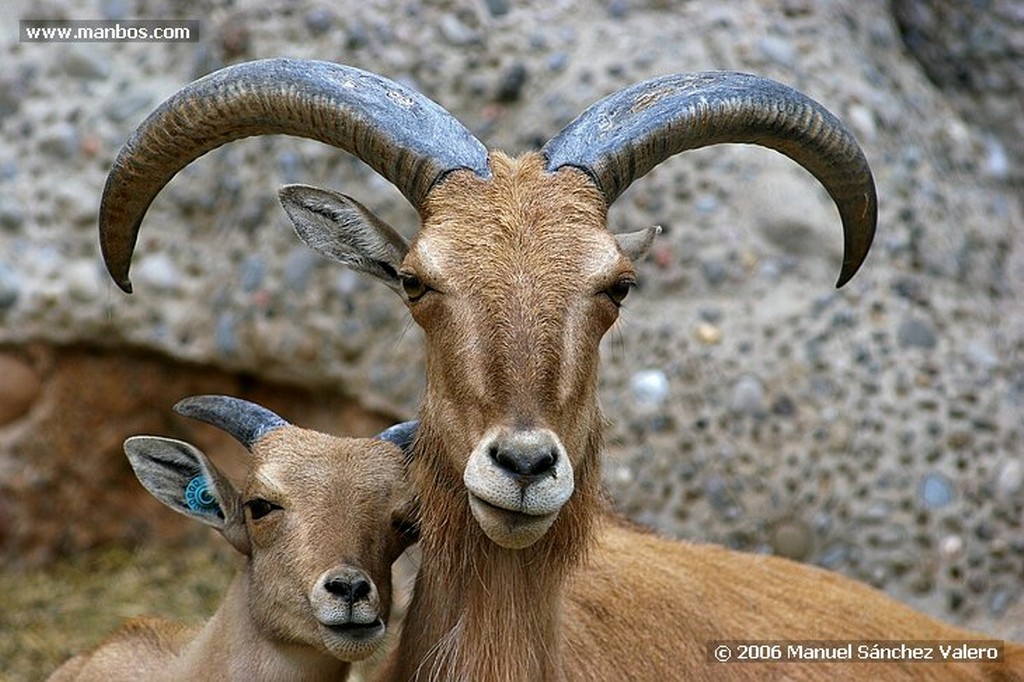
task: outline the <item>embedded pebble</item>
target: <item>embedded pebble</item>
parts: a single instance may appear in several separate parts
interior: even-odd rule
[[[498,89],[495,98],[498,102],[505,103],[510,103],[519,99],[528,77],[528,71],[526,65],[520,61],[516,61],[507,68],[503,73],[500,79]]]
[[[736,414],[754,417],[763,416],[765,412],[765,392],[761,381],[753,375],[744,375],[735,384],[732,391],[730,402],[730,410]]]
[[[987,344],[977,339],[968,342],[964,349],[965,356],[971,363],[980,368],[986,370],[991,370],[998,366],[999,362],[999,358]]]
[[[102,17],[109,20],[124,19],[130,18],[133,13],[131,0],[99,0],[99,7]]]
[[[485,0],[484,4],[492,16],[499,17],[506,15],[510,9],[509,0]]]
[[[119,122],[141,117],[151,106],[155,98],[151,92],[135,91],[127,94],[120,94],[105,105],[104,112],[108,119],[114,122]]]
[[[298,292],[305,291],[308,287],[310,279],[317,266],[323,261],[317,253],[306,247],[296,247],[290,251],[285,260],[283,274],[285,284],[290,290]]]
[[[40,150],[44,153],[59,159],[70,159],[77,153],[79,146],[79,137],[76,129],[70,123],[62,122],[52,128],[42,139],[40,143]]]
[[[135,280],[147,286],[160,290],[167,291],[179,288],[182,280],[180,271],[171,257],[165,252],[157,252],[138,259],[137,263],[133,268]]]
[[[5,264],[0,261],[0,312],[5,312],[14,306],[18,300],[21,288],[21,281],[16,272]]]
[[[659,369],[649,369],[634,373],[630,380],[631,391],[638,406],[649,408],[657,407],[662,404],[669,394],[669,380],[663,371]]]
[[[229,311],[220,314],[217,319],[215,333],[216,346],[220,354],[227,356],[236,355],[239,351],[239,342],[237,332],[238,321],[235,313]]]
[[[911,347],[931,349],[937,345],[937,335],[930,322],[915,316],[908,316],[901,321],[897,334],[899,342],[902,347]]]
[[[456,46],[466,46],[479,41],[480,37],[476,31],[468,26],[454,14],[447,13],[440,18],[439,29],[444,40],[451,45]]]
[[[250,293],[255,291],[263,285],[266,273],[267,266],[264,257],[258,254],[251,254],[244,259],[241,265],[241,271],[239,277],[239,285],[243,291]]]
[[[0,375],[3,379],[0,383],[0,427],[7,425],[20,418],[28,412],[37,399],[42,389],[42,382],[36,371],[19,357],[8,353],[0,353]]]
[[[12,231],[16,230],[21,227],[25,220],[25,211],[13,197],[5,196],[0,196],[0,227]]]
[[[318,7],[308,11],[303,18],[304,24],[313,36],[319,36],[329,31],[333,26],[336,18],[334,13],[330,9],[322,7]]]
[[[696,326],[696,336],[699,341],[706,345],[716,345],[722,341],[723,335],[721,330],[718,326],[706,322],[702,322]]]
[[[67,268],[64,274],[68,288],[68,292],[72,299],[82,302],[88,302],[96,299],[103,293],[103,286],[95,263],[78,261]]]
[[[106,57],[104,52],[93,49],[89,44],[82,43],[78,44],[71,44],[66,51],[64,57],[60,62],[65,73],[71,77],[86,80],[98,80],[107,78],[111,71],[111,63]]]
[[[797,51],[791,42],[785,38],[775,35],[767,35],[758,40],[758,48],[765,57],[783,66],[791,67],[795,64],[797,57]]]
[[[930,473],[925,475],[921,482],[920,491],[920,497],[922,502],[926,507],[933,508],[940,508],[945,506],[952,502],[954,494],[951,482],[943,475],[936,473]]]
[[[799,519],[786,519],[773,527],[769,537],[773,552],[777,555],[800,561],[811,555],[813,548],[813,531],[805,522]]]
[[[867,107],[859,104],[854,104],[849,108],[848,115],[848,121],[854,132],[862,142],[869,142],[874,141],[877,137],[877,130],[874,113]]]
[[[1024,490],[1024,462],[1019,458],[1015,458],[1005,461],[1000,467],[996,479],[996,493],[999,500],[1006,504],[1018,503],[1022,501],[1022,490]]]
[[[939,546],[941,554],[945,560],[949,561],[963,553],[964,545],[963,539],[957,535],[949,535],[942,539]]]

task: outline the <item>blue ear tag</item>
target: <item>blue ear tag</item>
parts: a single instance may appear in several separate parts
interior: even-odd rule
[[[214,496],[213,496],[203,475],[198,475],[190,480],[185,490],[185,500],[189,508],[194,511],[207,513],[211,512],[220,513],[220,508]]]

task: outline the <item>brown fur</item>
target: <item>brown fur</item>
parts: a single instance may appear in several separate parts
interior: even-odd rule
[[[176,622],[153,619],[133,619],[91,653],[75,657],[53,674],[52,680],[173,680],[196,679],[227,680],[344,680],[352,664],[335,656],[322,644],[307,595],[317,577],[340,562],[361,568],[377,586],[380,618],[386,621],[390,610],[391,564],[412,541],[392,528],[392,519],[406,517],[411,499],[406,492],[402,452],[392,444],[377,440],[338,438],[290,426],[272,431],[253,446],[250,471],[239,498],[246,500],[261,496],[285,508],[256,522],[246,513],[244,521],[250,552],[213,617],[203,626],[190,628]]]
[[[571,169],[548,175],[536,153],[514,160],[496,152],[491,157],[493,179],[486,182],[469,173],[454,173],[431,193],[422,212],[424,224],[401,267],[434,289],[410,304],[411,313],[426,333],[427,385],[412,477],[421,496],[423,564],[399,645],[385,679],[520,681],[620,679],[811,679],[872,676],[884,679],[985,679],[979,666],[829,664],[751,666],[708,662],[706,646],[713,639],[964,639],[970,635],[916,613],[866,586],[824,571],[788,561],[661,539],[618,523],[602,501],[599,479],[602,423],[597,396],[598,346],[618,311],[601,290],[633,270],[625,256],[595,258],[617,247],[605,226],[604,201],[584,173]],[[489,541],[471,515],[462,476],[468,455],[491,426],[525,426],[551,428],[561,439],[574,467],[577,488],[547,534],[521,551],[505,549]]]

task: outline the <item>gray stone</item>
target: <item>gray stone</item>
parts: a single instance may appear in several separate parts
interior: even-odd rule
[[[510,9],[509,0],[485,0],[484,3],[492,17],[500,17],[506,15]]]
[[[479,42],[480,36],[475,30],[468,26],[454,14],[447,13],[441,17],[439,24],[439,30],[442,37],[449,44],[455,46],[467,46],[471,44]]]
[[[913,347],[927,349],[933,349],[937,344],[937,335],[932,324],[928,321],[916,316],[907,316],[900,323],[897,334],[898,341],[901,347]]]
[[[4,263],[0,263],[0,312],[5,312],[13,307],[16,303],[20,295],[21,283],[20,278],[16,272]]]
[[[919,493],[922,504],[926,507],[934,509],[944,507],[953,502],[954,492],[952,484],[944,475],[932,472],[925,475],[921,481]]]
[[[735,414],[754,417],[764,416],[765,412],[765,392],[761,381],[755,376],[747,374],[741,377],[733,386],[729,404],[731,412]]]
[[[328,32],[333,26],[336,18],[334,12],[327,8],[322,7],[318,7],[310,10],[304,15],[303,20],[304,24],[313,36],[319,36]]]
[[[835,543],[828,546],[821,554],[817,563],[822,567],[828,569],[836,569],[846,563],[850,552],[848,546],[842,543]]]
[[[108,102],[104,108],[104,113],[111,121],[120,122],[135,118],[141,118],[143,113],[149,109],[155,98],[151,92],[134,91],[126,94],[121,94]]]
[[[637,405],[647,408],[654,408],[660,406],[668,396],[669,390],[669,380],[663,371],[659,369],[648,369],[639,371],[633,374],[630,380],[630,386]]]
[[[98,298],[103,290],[96,263],[79,261],[74,263],[64,271],[64,275],[68,288],[68,293],[73,300],[83,302],[89,302]]]
[[[506,103],[510,103],[519,99],[528,76],[528,71],[526,65],[520,61],[516,61],[505,70],[500,79],[498,88],[495,99],[499,102]]]
[[[133,14],[130,0],[99,0],[99,10],[104,19],[111,20],[132,18]]]
[[[97,49],[95,45],[84,43],[70,45],[67,50],[61,63],[65,73],[71,77],[86,80],[102,80],[109,76],[111,69],[111,63],[103,51]]]
[[[996,475],[996,494],[998,499],[1005,504],[1013,504],[1021,501],[1021,493],[1024,488],[1024,463],[1017,457],[1003,462]]]
[[[238,322],[237,315],[231,311],[225,311],[219,315],[216,322],[215,337],[216,346],[220,354],[224,356],[231,356],[236,355],[239,351],[239,343],[237,331]]]
[[[40,150],[46,154],[62,160],[70,159],[77,153],[79,146],[79,135],[74,126],[66,122],[61,122],[54,126],[42,139],[40,143]]]
[[[23,208],[13,197],[7,196],[0,196],[0,228],[12,231],[18,230],[23,224],[25,220],[25,213]]]
[[[991,370],[999,365],[999,358],[987,343],[977,339],[968,342],[964,349],[965,356],[970,363],[983,370]]]
[[[283,275],[286,286],[293,291],[305,291],[308,287],[311,276],[317,266],[322,262],[321,257],[307,247],[295,247],[287,256],[284,264]]]
[[[248,256],[243,260],[239,277],[239,284],[242,290],[246,292],[251,293],[261,288],[265,279],[267,266],[264,257],[258,254],[253,254]]]
[[[791,42],[782,36],[772,35],[761,37],[757,44],[760,51],[764,57],[783,66],[791,67],[796,63],[797,57],[797,51]]]
[[[165,252],[157,252],[138,259],[137,263],[133,267],[135,280],[142,284],[159,290],[168,291],[179,288],[181,284],[181,273],[171,257]]]

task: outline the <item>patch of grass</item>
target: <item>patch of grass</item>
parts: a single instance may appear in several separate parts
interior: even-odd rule
[[[43,679],[73,654],[90,649],[119,627],[125,619],[140,615],[162,616],[190,622],[201,621],[213,613],[238,565],[238,555],[220,541],[193,546],[169,548],[152,545],[133,550],[121,548],[101,550],[81,555],[41,570],[0,572],[0,680],[23,681]]]

